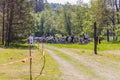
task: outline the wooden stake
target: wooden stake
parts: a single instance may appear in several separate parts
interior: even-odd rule
[[[29,59],[30,61],[30,80],[32,80],[32,59]],[[32,57],[31,53],[31,49],[32,47],[30,43],[30,58]]]

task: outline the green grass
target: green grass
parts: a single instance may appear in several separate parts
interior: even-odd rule
[[[108,43],[104,41],[100,44],[98,46],[99,54],[98,56],[94,55],[90,55],[94,53],[88,52],[86,52],[85,49],[89,50],[93,50],[93,43],[87,44],[88,45],[72,44],[48,44],[46,45],[54,46],[60,48],[67,48],[71,50],[72,51],[72,49],[80,49],[80,53],[79,51],[73,51],[74,52],[77,54],[78,54],[83,57],[86,57],[87,60],[94,61],[106,66],[107,66],[106,69],[111,66],[114,68],[110,68],[116,71],[120,68],[120,64],[115,65],[120,61],[120,56],[113,54],[107,54],[102,52],[102,51],[107,50],[120,50],[120,43],[118,42],[112,42]],[[29,61],[28,61],[25,63],[20,62],[10,65],[4,66],[0,66],[0,79],[3,80],[18,80],[16,79],[25,80],[29,80]],[[0,64],[3,64],[8,63],[13,61],[13,62],[18,60],[23,59],[29,56],[29,45],[27,44],[12,44],[12,47],[10,48],[0,48]],[[59,69],[59,66],[57,62],[46,52],[45,51],[46,59],[46,63],[45,68],[42,75],[38,77],[38,80],[61,80],[62,73]],[[86,66],[76,59],[72,58],[72,57],[61,52],[57,50],[53,49],[52,50],[58,55],[67,61],[71,64],[77,68],[75,69],[77,69],[84,73],[83,74],[92,76],[93,77],[98,78],[102,80],[104,80],[104,78],[96,74],[92,69],[87,66]],[[38,60],[33,61],[33,80],[38,76],[41,69],[43,62],[43,58],[42,60],[38,59]],[[37,47],[34,47],[34,49],[32,49],[32,55],[37,58],[41,55],[41,51],[38,52]],[[117,71],[120,72],[120,70]]]
[[[73,53],[75,54],[79,54],[77,55],[85,59],[85,61],[91,64],[92,66],[92,64],[99,67],[100,68],[104,71],[109,70],[110,72],[117,73],[119,74],[120,70],[120,63],[119,65],[120,59],[120,55],[118,54],[114,54],[114,50],[112,55],[112,53],[108,54],[110,53],[107,53],[107,51],[100,51],[99,50],[98,55],[94,55],[93,51],[89,50],[82,49],[76,48],[78,49],[74,48],[72,47],[74,46],[70,46],[73,48],[64,48],[62,46],[61,49],[62,51],[62,47],[63,49],[63,50],[65,49],[67,51],[68,50]],[[90,75],[95,77],[94,78],[100,79],[101,80],[106,79],[102,76],[100,76],[95,73],[92,68],[87,66],[84,64],[83,64],[79,61],[73,58],[73,57],[66,54],[60,51],[53,47],[49,49],[53,50],[57,55],[58,55],[62,58],[67,61],[74,66],[75,66],[75,68],[82,72],[84,74]],[[112,44],[114,43],[109,43]],[[54,45],[53,43],[52,46]],[[61,43],[60,45],[62,45]],[[107,46],[107,43],[106,44]]]
[[[94,44],[92,43],[88,43],[90,44],[49,44],[47,45],[54,46],[60,48],[75,48],[82,49],[93,50],[94,48]],[[115,42],[117,43],[112,42],[108,42],[110,43],[104,41],[103,40],[101,44],[98,44],[98,49],[99,51],[110,50],[120,50],[120,42]]]
[[[39,78],[36,80],[61,80],[60,78],[62,74],[60,70],[59,71],[59,66],[55,60],[46,52],[45,51],[46,59],[46,63],[45,68],[43,72],[43,75],[39,76],[37,75],[39,75],[41,69],[43,65],[43,59],[40,60],[41,52],[38,52],[38,50],[32,50],[32,55],[34,56],[33,58],[32,70],[33,74],[33,80],[38,76],[38,77]],[[20,60],[19,62],[9,65],[4,66],[0,66],[0,80],[19,80],[17,79],[22,80],[29,80],[29,61],[28,61],[24,63],[23,64]],[[29,50],[27,49],[8,49],[0,48],[0,64],[5,64],[11,62],[17,61],[28,57],[29,55]],[[35,56],[36,59],[34,59]]]
[[[100,51],[107,50],[120,50],[120,42],[107,42],[103,41],[102,43],[98,45],[98,50],[102,50]]]
[[[16,60],[22,59],[26,57],[27,57],[28,53],[28,51],[27,50],[19,49],[6,49],[0,48],[0,63],[5,63]]]
[[[85,61],[86,59],[89,63],[89,61],[92,62],[98,63],[102,66],[103,70],[104,68],[107,69],[111,68],[109,69],[116,72],[120,72],[120,68],[119,70],[120,67],[120,63],[119,65],[120,59],[120,55],[117,55],[113,53],[113,54],[106,53],[106,51],[102,51],[98,52],[98,55],[94,55],[93,52],[86,51],[85,50],[83,54],[81,51],[82,50],[77,51],[75,50],[71,50],[72,52],[79,55],[80,56],[85,58]]]
[[[87,49],[92,50],[93,48],[93,43],[89,43],[91,44],[80,45],[82,44],[48,44],[46,45],[54,46],[60,48],[76,48]]]
[[[114,54],[114,50],[113,53],[112,55],[112,53],[110,54],[105,51],[100,51],[99,50],[98,55],[94,55],[94,52],[89,50],[81,50],[77,49],[79,50],[73,49],[71,49],[71,51],[72,53],[77,54],[82,57],[84,57],[88,59],[90,59],[94,61],[95,60],[98,62],[100,62],[104,64],[109,63],[111,61],[119,62],[120,60],[120,55],[118,55]]]
[[[46,58],[46,62],[45,69],[43,73],[44,73],[44,76],[39,77],[38,80],[61,80],[61,77],[62,73],[59,69],[59,66],[57,62],[46,52],[45,51]]]

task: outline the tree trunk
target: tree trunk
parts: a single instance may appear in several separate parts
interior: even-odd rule
[[[8,36],[8,47],[10,45],[11,39],[11,35],[12,31],[11,33],[12,28],[13,16],[13,14],[14,2],[15,1],[11,0],[10,3],[10,14],[9,23]]]
[[[113,25],[113,41],[115,41],[115,35],[116,37],[115,29],[115,25]]]
[[[115,41],[115,11],[113,11],[113,16],[112,16],[113,18],[112,22],[113,26],[113,41]]]
[[[13,9],[14,7],[13,0],[11,0],[10,5],[11,3],[10,8],[10,14],[9,23],[8,36],[8,47],[10,45],[11,39],[11,32],[12,28],[13,16]]]
[[[8,25],[9,19],[9,3],[8,5],[9,1],[7,0],[6,1],[7,5],[6,3],[7,7],[6,5],[7,10],[6,13],[7,11],[6,15],[7,15],[6,19],[7,19],[5,26],[6,26],[6,31],[5,35],[6,33],[5,38],[5,46],[8,46],[8,29],[9,23]]]
[[[97,47],[98,41],[97,30],[96,21],[94,24],[94,54],[98,55],[97,54]]]
[[[6,42],[5,46],[10,46],[11,38],[11,33],[12,27],[13,15],[13,11],[14,5],[13,0],[8,0],[7,5],[7,19],[6,32]]]
[[[109,29],[107,29],[107,41],[109,42],[110,41],[109,36]]]
[[[44,33],[44,21],[45,23],[43,16],[41,19],[41,34],[43,37]]]
[[[4,46],[4,42],[5,38],[4,40],[5,36],[4,33],[5,35],[5,1],[3,1],[3,21],[2,34],[2,43]]]

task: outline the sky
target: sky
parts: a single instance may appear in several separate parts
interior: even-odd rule
[[[46,0],[50,3],[54,3],[52,2],[56,3],[60,3],[64,4],[68,2],[72,4],[76,4],[77,0]],[[83,2],[88,3],[90,1],[88,0],[83,0]]]

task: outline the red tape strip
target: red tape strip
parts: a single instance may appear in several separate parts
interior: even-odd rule
[[[4,64],[0,64],[0,66],[5,66],[13,64],[20,62],[23,62],[24,63],[29,60],[33,60],[33,57],[29,57],[29,58],[22,59],[17,61],[11,62]],[[40,60],[41,60],[43,56],[42,55],[39,59]],[[39,60],[37,59],[39,58],[34,58],[34,60]]]

